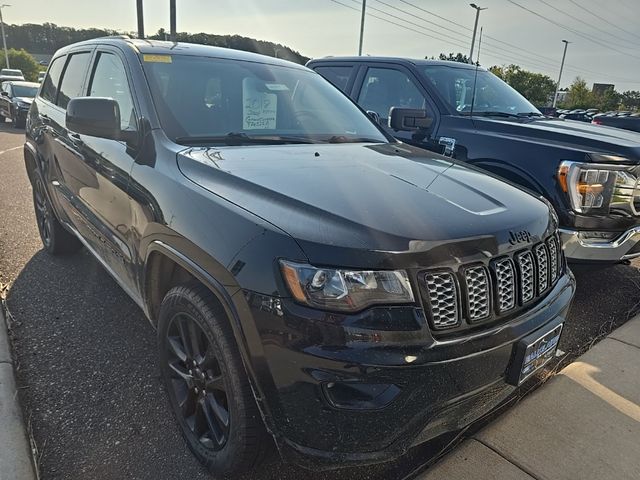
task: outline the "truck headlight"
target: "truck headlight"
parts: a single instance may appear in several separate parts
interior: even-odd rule
[[[25,102],[21,101],[17,101],[16,103],[17,107],[27,109],[30,107],[30,103]]]
[[[414,303],[414,297],[407,273],[402,270],[391,271],[355,270],[348,270],[325,268],[319,268],[304,264],[300,264],[282,260],[280,263],[283,275],[290,292],[297,301],[321,309],[343,311],[357,311],[375,304],[393,304]]]
[[[595,164],[564,161],[559,166],[557,177],[560,187],[568,196],[573,210],[578,213],[589,214],[608,214],[612,211],[618,210],[633,215],[640,215],[638,208],[640,204],[640,191],[638,187],[638,174],[636,166]]]

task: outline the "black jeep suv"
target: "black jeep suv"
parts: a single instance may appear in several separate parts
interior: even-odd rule
[[[391,139],[351,101],[313,71],[291,63],[242,52],[193,45],[106,38],[68,46],[56,53],[28,116],[24,161],[32,184],[38,226],[46,251],[56,254],[86,246],[140,306],[157,329],[162,376],[177,420],[192,451],[213,472],[230,474],[254,466],[274,440],[283,457],[311,468],[326,468],[382,461],[398,456],[413,445],[468,424],[501,401],[553,355],[575,286],[561,253],[555,216],[547,203],[478,170]]]
[[[544,116],[520,94],[486,69],[457,62],[378,57],[331,57],[309,61],[308,66],[324,76],[380,121],[382,126],[401,141],[475,165],[544,196],[552,203],[559,217],[561,237],[568,260],[577,263],[613,264],[640,256],[640,134]],[[393,107],[395,115],[388,114]]]

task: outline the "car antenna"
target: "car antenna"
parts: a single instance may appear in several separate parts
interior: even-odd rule
[[[477,79],[479,66],[479,61],[480,53],[482,38],[483,28],[481,27],[479,39],[478,50],[474,79],[473,87],[472,92],[472,101],[470,111],[470,118],[474,117],[473,116],[473,111],[475,102],[476,90]]]

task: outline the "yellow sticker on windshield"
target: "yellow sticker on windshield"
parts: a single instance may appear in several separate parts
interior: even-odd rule
[[[162,55],[148,54],[144,54],[142,59],[146,62],[165,63],[172,63],[172,59],[170,55]]]

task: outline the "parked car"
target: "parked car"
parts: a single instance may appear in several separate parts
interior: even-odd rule
[[[46,72],[47,71],[42,71],[38,73],[37,80],[38,83],[42,83],[42,82],[44,79]]]
[[[588,113],[585,110],[577,109],[571,111],[567,113],[562,114],[558,117],[561,119],[572,120],[584,122],[590,122],[591,119]]]
[[[39,87],[39,84],[31,82],[15,81],[7,81],[1,84],[0,93],[0,115],[5,119],[10,119],[15,127],[21,128],[25,126],[26,116]]]
[[[189,447],[210,471],[223,475],[254,467],[270,444],[268,430],[284,458],[314,469],[380,462],[400,456],[413,445],[468,424],[493,408],[552,357],[576,286],[560,251],[556,216],[548,202],[470,166],[393,140],[345,96],[309,69],[281,60],[235,50],[177,43],[105,38],[72,45],[57,52],[31,109],[24,152],[42,244],[52,254],[75,251],[83,244],[140,306],[158,332],[159,363],[172,408]]]
[[[614,116],[604,115],[602,116],[598,115],[593,118],[592,123],[598,125],[600,125],[628,130],[636,132],[640,132],[640,118],[631,114],[619,115]]]
[[[7,81],[25,81],[25,78],[21,70],[17,69],[0,69],[0,83]]]
[[[333,58],[311,60],[308,66],[324,76],[380,121],[389,133],[406,143],[459,159],[492,172],[546,197],[554,206],[559,216],[565,253],[570,261],[610,264],[628,260],[640,254],[640,190],[635,188],[640,172],[640,136],[636,133],[620,130],[606,130],[590,124],[545,117],[522,96],[487,70],[462,63],[398,58],[363,57]]]

